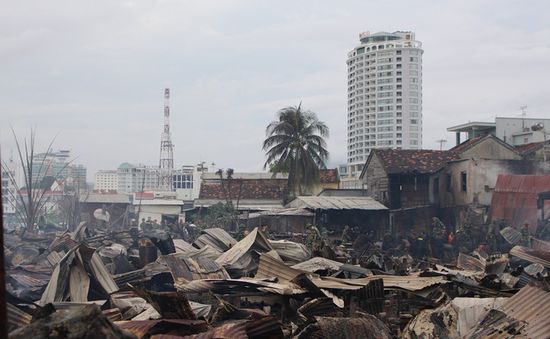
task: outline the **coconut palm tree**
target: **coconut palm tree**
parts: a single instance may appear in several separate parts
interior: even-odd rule
[[[264,169],[269,167],[274,174],[281,172],[288,172],[288,185],[290,194],[294,196],[303,194],[304,190],[310,187],[319,180],[319,170],[326,168],[326,162],[329,156],[326,146],[325,138],[329,137],[329,129],[323,122],[319,121],[315,113],[301,108],[301,104],[297,107],[293,106],[284,108],[277,112],[277,119],[269,124],[266,129],[266,138],[263,143],[263,149],[266,153],[267,159],[264,165]]]

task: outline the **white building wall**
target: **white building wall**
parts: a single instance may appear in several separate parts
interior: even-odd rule
[[[4,164],[7,166],[1,166],[1,182],[2,198],[3,214],[15,214],[16,200],[15,198],[16,194],[16,187],[13,180],[18,180],[17,177],[16,167],[12,160]]]
[[[502,140],[512,145],[520,145],[535,142],[541,142],[550,137],[550,119],[530,118],[519,118],[495,117],[496,131],[496,136]],[[544,129],[540,131],[532,131],[530,127],[539,123],[544,124]]]
[[[193,200],[199,197],[201,182],[201,177],[202,173],[207,170],[203,166],[199,165],[195,166],[184,166],[179,170],[175,171],[173,183],[178,199],[185,200]]]
[[[132,193],[144,191],[159,191],[159,169],[155,167],[147,167],[142,165],[136,166],[127,163],[120,165],[117,170],[118,180],[118,193]]]
[[[382,148],[422,149],[422,56],[423,52],[421,42],[417,41],[413,32],[397,32],[391,33],[381,32],[373,34],[367,32],[360,35],[361,44],[348,53],[348,125],[347,161],[350,177],[358,177],[371,149]]]
[[[101,170],[96,172],[94,176],[94,190],[107,190],[118,191],[118,174],[116,170]]]

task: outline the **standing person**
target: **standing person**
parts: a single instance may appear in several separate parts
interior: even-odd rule
[[[271,235],[270,235],[268,226],[266,225],[262,225],[261,228],[261,230],[264,235],[267,239],[271,239]]]
[[[351,240],[351,231],[349,226],[347,225],[346,225],[343,230],[341,238],[341,242],[344,243],[349,243]]]
[[[443,252],[443,245],[445,241],[446,235],[446,228],[439,218],[433,216],[432,223],[431,242],[431,246],[433,251],[433,255],[437,258],[442,258]]]
[[[311,250],[312,254],[321,250],[322,246],[322,238],[318,229],[314,225],[311,225],[307,226],[307,236],[305,240],[305,245]]]
[[[525,222],[522,229],[521,230],[522,242],[524,246],[529,247],[531,242],[530,237],[529,223],[527,222]]]

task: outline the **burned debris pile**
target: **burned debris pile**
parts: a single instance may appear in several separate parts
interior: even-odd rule
[[[425,240],[420,237],[396,241],[386,236],[376,239],[372,235],[356,234],[348,228],[336,235],[321,232],[311,225],[305,234],[288,236],[271,236],[265,228],[254,228],[241,235],[218,228],[207,228],[189,237],[189,232],[173,232],[168,229],[130,229],[113,231],[96,227],[92,229],[82,222],[73,232],[47,233],[25,238],[14,234],[6,234],[8,320],[12,338],[80,337],[131,338],[426,338],[550,337],[550,323],[546,318],[550,311],[550,241],[523,234],[510,226],[492,232],[498,236],[498,248],[482,245],[471,251],[459,249],[460,245],[449,241],[442,246],[433,244],[436,232]]]

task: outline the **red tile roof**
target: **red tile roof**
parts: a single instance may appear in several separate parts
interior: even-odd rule
[[[433,173],[439,170],[445,166],[447,162],[459,159],[456,153],[451,151],[427,150],[378,149],[371,151],[379,157],[382,162],[385,169],[388,174],[407,173]]]
[[[263,200],[282,200],[287,189],[287,179],[253,179],[249,180],[241,179],[233,179],[231,180],[224,180],[223,189],[220,180],[211,180],[203,182],[200,190],[199,199],[218,199],[225,200],[231,191],[231,199],[237,199],[240,191],[240,199]]]
[[[484,138],[486,136],[479,136],[481,137],[476,137],[469,139],[454,147],[449,150],[455,152],[457,153],[460,153],[468,149],[476,144]]]
[[[521,155],[525,155],[537,150],[541,148],[544,144],[544,142],[534,142],[532,143],[531,143],[520,145],[515,146],[515,148]]]

